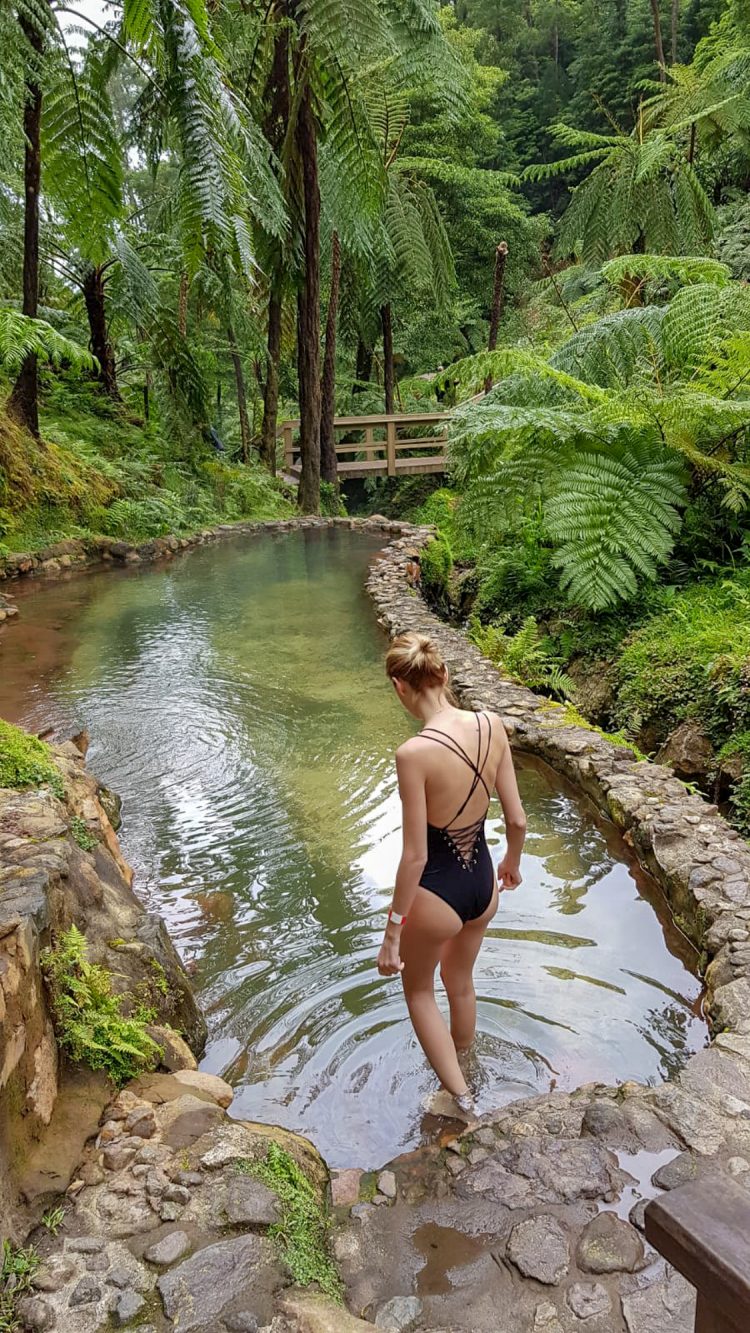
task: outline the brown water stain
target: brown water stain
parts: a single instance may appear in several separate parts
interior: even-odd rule
[[[430,1222],[423,1225],[414,1234],[412,1243],[425,1260],[424,1265],[417,1275],[417,1293],[421,1296],[441,1295],[450,1292],[455,1285],[450,1276],[453,1271],[467,1266],[483,1256],[493,1240],[490,1236],[469,1236],[455,1229]]]

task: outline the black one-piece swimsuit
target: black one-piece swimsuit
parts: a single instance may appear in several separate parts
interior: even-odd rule
[[[420,734],[444,746],[464,761],[474,774],[466,797],[453,819],[443,827],[427,824],[428,859],[420,881],[421,886],[435,894],[453,908],[464,923],[480,918],[489,906],[494,892],[494,871],[485,835],[486,810],[481,819],[464,826],[456,824],[480,784],[487,790],[488,804],[492,796],[482,773],[490,752],[492,731],[489,716],[476,713],[478,737],[476,762],[455,738],[435,728],[425,727]],[[486,747],[482,734],[481,718],[487,722]]]

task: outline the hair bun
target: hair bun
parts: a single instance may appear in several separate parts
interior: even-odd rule
[[[436,643],[427,634],[413,631],[397,636],[394,640],[386,656],[386,671],[389,677],[403,679],[417,691],[447,683],[447,671],[443,657]]]

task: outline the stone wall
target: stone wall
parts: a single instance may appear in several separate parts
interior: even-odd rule
[[[50,1121],[58,1093],[60,1063],[42,977],[39,954],[55,933],[74,923],[86,934],[92,958],[105,964],[113,974],[115,989],[131,992],[135,987],[157,1012],[160,1022],[174,1027],[196,1053],[202,1049],[206,1031],[187,978],[162,920],[146,912],[130,888],[132,874],[122,857],[105,805],[111,810],[111,798],[86,771],[83,754],[72,741],[52,751],[65,780],[65,800],[59,800],[48,788],[26,791],[0,789],[0,1183],[0,1219],[7,1220],[15,1200],[15,1190],[29,1152]],[[84,842],[97,839],[92,851],[80,847],[74,833]],[[185,1046],[186,1062],[193,1060]]]

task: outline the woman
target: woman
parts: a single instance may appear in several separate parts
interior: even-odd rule
[[[447,669],[435,644],[424,634],[410,633],[396,637],[386,657],[386,670],[405,709],[424,724],[420,733],[398,748],[396,762],[403,817],[403,848],[383,943],[378,956],[378,970],[383,977],[401,973],[406,1000],[415,1033],[433,1069],[465,1114],[472,1111],[472,1097],[459,1064],[458,1053],[469,1049],[475,1037],[476,1001],[472,970],[486,930],[497,910],[498,892],[521,884],[520,859],[527,824],[519,795],[509,744],[501,721],[495,714],[459,710],[450,690]],[[505,819],[507,849],[495,876],[485,837],[485,823],[493,786],[499,796]],[[439,1010],[434,996],[434,972],[439,963],[449,1002],[450,1031]]]

